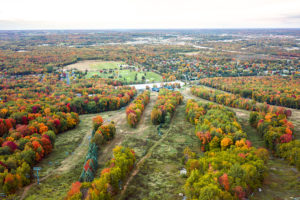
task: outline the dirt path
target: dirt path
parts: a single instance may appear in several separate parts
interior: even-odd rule
[[[115,146],[120,145],[123,139],[124,135],[125,132],[123,127],[127,124],[126,121],[126,115],[125,110],[122,110],[120,114],[119,112],[118,115],[116,115],[112,116],[110,120],[112,120],[115,122],[116,126],[116,133],[115,138],[111,141],[110,141],[105,145],[102,147],[99,153],[98,160],[98,164],[99,166],[97,171],[100,171],[101,166],[103,165],[111,158],[112,154],[112,150],[113,150]]]
[[[70,170],[74,165],[80,157],[84,157],[88,149],[89,143],[89,137],[91,137],[92,127],[91,125],[90,128],[87,130],[85,135],[81,143],[75,150],[72,155],[68,157],[64,160],[61,162],[61,166],[55,171],[59,173]]]

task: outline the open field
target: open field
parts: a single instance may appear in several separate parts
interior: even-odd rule
[[[83,72],[86,70],[91,71],[95,71],[103,69],[113,69],[117,68],[118,69],[120,64],[124,63],[123,62],[113,61],[108,61],[90,60],[83,60],[85,61],[80,61],[76,63],[65,66],[64,69],[69,69],[67,70],[76,69]]]
[[[129,82],[142,81],[142,77],[144,76],[146,81],[147,80],[150,82],[160,82],[163,80],[161,75],[158,74],[154,72],[140,72],[129,70],[125,69],[127,70],[119,70],[118,73],[108,73],[110,72],[105,73],[101,73],[98,71],[89,71],[86,77],[89,78],[96,75],[102,78],[112,78],[116,80],[125,81]],[[137,78],[135,81],[135,76],[137,76]]]
[[[68,70],[75,69],[84,72],[88,69],[87,75],[84,77],[88,78],[92,77],[96,75],[102,78],[112,78],[116,80],[125,81],[129,83],[132,82],[142,82],[142,77],[146,78],[143,80],[150,82],[159,82],[163,81],[162,76],[154,72],[140,72],[133,70],[128,69],[120,70],[119,71],[119,66],[120,64],[124,64],[123,62],[115,61],[103,61],[91,60],[87,60],[85,61],[81,61],[77,63],[69,65],[63,68]],[[111,69],[115,71],[113,72],[108,72],[110,71],[102,72],[101,74],[100,70],[108,70]]]
[[[139,173],[133,178],[121,199],[154,199],[158,198],[165,199],[183,199],[178,193],[183,193],[183,186],[185,181],[184,177],[180,176],[180,171],[184,166],[182,161],[184,148],[188,146],[194,151],[200,152],[198,146],[198,141],[194,133],[194,127],[190,124],[183,120],[184,116],[184,105],[180,105],[176,111],[169,128],[163,130],[163,135],[158,137],[156,129],[154,129],[152,134],[157,134],[152,136],[152,140],[158,139],[158,143],[151,151],[141,167]]]

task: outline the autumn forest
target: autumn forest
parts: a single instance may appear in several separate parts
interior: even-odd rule
[[[82,200],[138,199],[221,200],[300,199],[300,29],[212,29],[148,30],[38,30],[0,31],[0,199],[37,200],[45,199]]]

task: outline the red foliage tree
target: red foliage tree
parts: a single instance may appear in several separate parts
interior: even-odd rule
[[[8,146],[11,150],[11,151],[15,151],[18,147],[14,142],[10,141],[5,141],[2,145],[2,147]]]
[[[230,187],[229,183],[228,176],[225,172],[223,175],[219,177],[219,181],[220,185],[222,185],[226,191],[229,191]]]
[[[280,139],[281,143],[287,143],[291,141],[292,141],[292,135],[290,134],[285,134],[281,136],[280,135]]]
[[[245,198],[246,194],[244,190],[241,186],[237,186],[234,188],[235,194],[235,195],[238,199],[242,199]]]
[[[78,181],[74,183],[73,182],[70,190],[68,193],[68,197],[70,197],[80,192],[81,183]]]

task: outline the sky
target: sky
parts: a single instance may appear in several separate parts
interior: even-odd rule
[[[300,0],[79,0],[0,0],[0,30],[33,29],[147,29],[192,28],[300,28]]]

